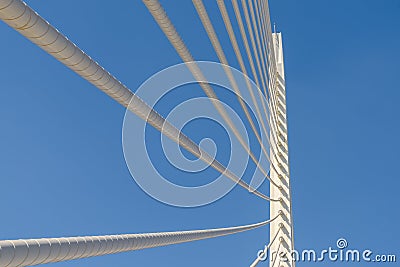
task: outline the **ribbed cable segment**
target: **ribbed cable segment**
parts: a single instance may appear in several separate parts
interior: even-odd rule
[[[270,18],[268,1],[260,1],[259,6],[261,6],[261,13],[263,18],[262,21],[266,32],[265,34],[267,37],[272,37],[271,21]],[[268,45],[271,52],[271,66],[273,70],[271,73],[271,79],[275,82],[277,81],[278,75],[277,66],[276,62],[275,51],[272,38],[268,39],[270,40],[267,40],[267,45]],[[274,86],[275,88],[275,84],[273,84]]]
[[[266,60],[270,77],[272,81],[276,75],[276,63],[274,57],[273,59],[274,54],[272,50],[273,46],[272,41],[272,32],[268,32],[268,27],[270,27],[271,22],[266,20],[264,1],[258,1],[258,0],[254,2],[258,21],[259,19],[260,34],[262,42],[262,44],[264,48],[264,56]]]
[[[224,0],[218,0],[217,2],[226,28],[233,48],[237,59],[239,63],[241,70],[245,76],[249,76],[246,68],[244,62],[232,25],[229,15],[226,8]],[[277,150],[276,146],[274,146],[270,140],[269,135],[264,122],[262,118],[262,115],[255,96],[250,83],[249,79],[246,79],[246,85],[248,88],[251,97],[256,109],[257,116],[260,118],[261,124],[265,134],[273,155],[276,156],[276,152]],[[267,123],[269,128],[273,129],[270,123],[269,116],[266,110],[264,102],[265,97],[260,90],[257,90],[258,96],[262,101],[261,101],[265,111]],[[257,87],[260,88],[258,82],[257,80]],[[275,135],[271,135],[273,139]],[[274,140],[274,145],[277,142]],[[248,43],[247,46],[248,49]],[[253,65],[254,68],[254,62]]]
[[[166,120],[140,98],[134,94],[123,84],[113,76],[56,29],[34,11],[21,0],[0,0],[0,19],[6,23],[69,68],[104,92],[125,107],[147,122],[159,131],[203,161],[241,186],[250,191],[250,186],[212,157],[204,151],[196,144]],[[258,191],[251,191],[256,195],[266,200],[271,199]]]
[[[234,10],[237,22],[238,22],[239,28],[241,35],[243,41],[250,66],[254,79],[258,88],[262,88],[264,85],[259,83],[261,82],[260,81],[258,77],[254,63],[253,57],[251,52],[248,40],[245,30],[243,21],[237,1],[238,0],[232,0],[232,3]],[[274,129],[271,127],[276,127],[273,120],[271,122],[268,115],[267,108],[272,114],[272,108],[270,108],[267,102],[267,107],[264,102],[264,100],[262,103],[264,111],[266,115],[268,124],[270,128],[270,129]],[[274,130],[271,130],[271,135],[274,142],[276,145],[276,135]]]
[[[257,139],[264,154],[271,165],[275,170],[276,168],[271,160],[267,151],[263,143],[249,112],[247,107],[242,98],[242,95],[238,87],[237,83],[231,70],[229,64],[222,47],[219,41],[216,33],[212,24],[202,1],[203,0],[192,0],[193,3],[212,44],[217,55],[220,61],[223,65],[224,70],[237,96],[238,100],[253,131],[253,132]],[[268,174],[263,168],[259,167],[259,168],[267,179],[275,186],[280,187],[277,183],[272,180]],[[245,80],[249,83],[248,79]],[[259,119],[262,121],[262,118]],[[265,134],[268,136],[268,133]],[[250,90],[252,92],[251,87]],[[268,142],[269,140],[267,136]]]
[[[250,39],[254,55],[254,57],[256,61],[258,71],[262,86],[264,90],[264,93],[268,96],[267,84],[264,78],[266,77],[263,74],[259,56],[258,57],[258,52],[257,47],[255,42],[254,33],[252,28],[250,19],[246,2],[243,0],[241,1],[242,5],[242,8],[244,15],[246,23],[247,29]],[[240,13],[239,8],[237,2],[237,0],[232,0],[235,11],[236,16]]]
[[[268,61],[268,47],[271,47],[272,43],[272,38],[268,42],[267,37],[272,37],[272,33],[273,32],[265,34],[264,27],[264,22],[263,18],[260,13],[258,8],[259,4],[257,0],[254,0],[254,9],[251,2],[249,2],[250,11],[253,18],[256,16],[256,20],[253,19],[253,24],[257,21],[258,28],[258,32],[255,28],[256,38],[259,38],[257,42],[261,47],[260,51],[264,53],[261,57],[262,61],[266,68],[265,69],[266,73],[264,74],[269,77],[270,81],[271,92],[271,96],[276,106],[277,105],[276,84],[276,63],[274,58],[270,57],[272,59],[272,63]],[[275,56],[272,50],[270,55]],[[278,110],[276,107],[276,111]],[[253,26],[256,27],[256,25]]]
[[[271,80],[271,87],[272,95],[274,96],[276,105],[277,121],[279,127],[281,127],[281,122],[279,121],[279,117],[280,111],[278,107],[283,107],[278,100],[280,97],[282,102],[285,102],[285,94],[282,94],[278,88],[279,79],[280,75],[278,73],[276,59],[275,51],[275,47],[273,41],[270,19],[268,1],[255,1],[256,9],[259,11],[260,21],[263,28],[263,34],[265,41],[266,48],[272,53],[267,58],[271,60],[270,64],[271,68],[267,70],[270,72]],[[284,136],[278,131],[277,133],[279,137],[283,138],[283,142],[285,142]],[[257,8],[258,4],[259,8]]]
[[[260,54],[261,64],[265,77],[267,76],[268,68],[266,60],[264,62],[264,56],[262,53],[264,46],[260,40],[260,36],[262,37],[261,21],[258,16],[259,13],[255,14],[252,1],[248,1],[249,5],[251,18],[253,25],[257,43],[258,50]],[[278,110],[278,102],[276,92],[276,80],[275,78],[277,74],[276,71],[276,65],[275,58],[273,58],[273,63],[271,64],[273,71],[270,73],[272,77],[270,77],[269,86],[271,93],[270,95],[272,107],[273,107],[275,112],[272,112],[273,118],[278,126],[279,127],[281,125],[277,116]],[[272,51],[273,56],[275,57],[274,51]],[[268,81],[267,77],[265,81]],[[256,28],[258,24],[258,29]],[[257,3],[257,0],[254,2]],[[272,36],[272,33],[269,34]],[[244,0],[241,1],[244,2]],[[279,136],[279,130],[278,133]],[[257,19],[256,17],[257,14]]]
[[[266,70],[270,78],[269,85],[270,95],[272,100],[271,103],[276,103],[275,106],[274,118],[277,119],[278,127],[282,124],[279,120],[279,116],[280,112],[278,108],[279,103],[278,98],[280,96],[284,98],[284,96],[279,94],[279,90],[277,90],[277,78],[278,76],[276,66],[273,41],[272,32],[267,30],[270,29],[270,21],[266,21],[265,16],[264,7],[260,1],[256,0],[254,2],[254,7],[258,24],[258,28],[262,47],[261,51],[265,54],[261,57],[265,59]],[[284,140],[284,136],[277,129],[276,135]],[[254,17],[254,12],[253,7],[249,1],[251,14],[252,12],[252,17]],[[278,163],[281,161],[276,155],[280,152],[275,152],[274,156]],[[275,145],[281,142],[278,140]],[[268,13],[268,6],[266,11]],[[255,30],[255,31],[257,35],[257,30]]]
[[[0,241],[0,267],[28,266],[91,257],[143,249],[195,241],[229,235],[251,230],[268,224],[280,216],[280,213],[272,219],[254,224],[234,227],[200,230],[152,233],[116,235],[97,236],[50,238],[33,239],[9,240]]]
[[[277,262],[277,260],[278,256],[275,256],[273,260],[272,265],[270,264],[271,267],[274,267],[276,262]],[[276,254],[277,255],[279,255],[280,249],[282,245],[282,243],[280,242],[277,249]],[[276,266],[279,266],[279,262],[278,260],[278,265]]]
[[[276,60],[275,55],[271,25],[269,17],[269,13],[268,2],[260,1],[254,1],[257,18],[259,22],[259,26],[260,36],[262,40],[262,46],[264,49],[264,56],[266,60],[267,68],[268,73],[270,78],[270,84],[271,96],[275,99],[276,107],[276,112],[275,116],[279,127],[281,127],[281,123],[279,120],[280,109],[279,111],[278,105],[282,107],[279,103],[278,98],[280,97],[285,98],[284,94],[280,94],[280,90],[277,90],[278,78],[279,77],[278,73]],[[283,136],[278,129],[277,131],[277,135],[282,138]],[[264,5],[265,2],[266,8]]]
[[[275,241],[283,227],[283,225],[282,224],[278,225],[280,226],[278,230],[275,234],[273,238],[269,243],[264,249],[263,252],[264,254],[268,253],[268,251],[270,248],[272,244],[274,244]],[[258,256],[252,263],[250,266],[250,267],[254,267],[257,266],[260,261],[260,259]]]
[[[223,107],[216,99],[218,99],[214,91],[208,83],[203,81],[207,81],[200,69],[194,61],[193,57],[172,23],[158,0],[142,0],[164,33],[179,55],[185,63],[192,63],[187,65],[192,74],[199,83],[203,90],[212,102],[214,106],[228,125],[241,144],[258,168],[262,171],[264,175],[268,176],[267,172],[260,166],[258,161],[248,146],[244,141],[240,134]]]
[[[268,84],[268,80],[267,80],[261,47],[257,30],[257,24],[254,16],[254,12],[251,13],[252,20],[250,22],[250,14],[245,0],[241,0],[244,15],[252,46],[253,51],[256,61],[262,84],[266,95],[268,95],[267,90]],[[271,118],[272,122],[275,126],[276,133],[278,130],[278,121],[276,115],[276,108],[274,95],[270,93],[269,97],[270,101],[269,109],[271,110]],[[251,1],[249,1],[249,5],[252,9]],[[234,6],[235,9],[237,7],[237,3]],[[256,46],[255,36],[257,40],[257,44]],[[241,11],[235,11],[236,14]],[[236,0],[231,1],[236,2]],[[254,27],[254,33],[253,31]],[[252,27],[253,24],[253,28]]]
[[[250,14],[254,32],[254,34],[256,38],[256,42],[259,54],[260,62],[261,60],[261,65],[265,80],[266,83],[268,83],[268,79],[267,66],[266,62],[264,60],[263,49],[263,45],[261,44],[259,32],[260,28],[260,21],[256,18],[254,10],[252,1],[248,1],[249,10],[247,8],[243,8],[246,10],[246,16],[248,13],[247,14],[248,10]],[[270,97],[272,100],[272,104],[276,106],[276,103],[275,96],[271,91]],[[242,1],[243,5],[246,5],[245,1],[243,0]],[[276,113],[276,109],[275,107],[275,111]]]

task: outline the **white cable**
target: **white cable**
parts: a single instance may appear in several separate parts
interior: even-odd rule
[[[247,27],[249,34],[253,50],[261,80],[265,94],[265,95],[269,97],[271,104],[270,108],[272,116],[271,117],[272,121],[276,129],[277,127],[276,110],[273,95],[267,93],[268,91],[267,87],[268,87],[267,83],[265,74],[265,67],[263,61],[260,64],[260,59],[262,60],[261,46],[260,46],[257,32],[257,28],[254,16],[252,16],[252,20],[250,20],[249,9],[248,11],[247,5],[245,0],[242,0],[243,14],[244,12]],[[233,0],[233,3],[237,5],[236,0]],[[255,36],[258,41],[256,46]],[[253,21],[254,33],[252,27],[252,23]],[[239,11],[234,13],[237,14]],[[252,1],[249,1],[249,5],[250,3]]]
[[[272,39],[271,25],[269,21],[265,19],[265,10],[263,8],[264,6],[257,0],[254,1],[255,7],[255,11],[258,22],[258,28],[260,35],[260,37],[268,72],[270,79],[271,94],[275,100],[275,104],[278,105],[277,97],[279,92],[280,91],[276,89],[277,85],[277,69],[276,65],[277,65],[274,51],[274,47]],[[253,9],[251,13],[254,13]],[[270,50],[270,53],[266,52]],[[268,9],[266,12],[269,12]],[[269,65],[266,63],[270,63]]]
[[[0,0],[0,19],[16,30],[31,41],[82,77],[91,83],[154,127],[172,140],[215,169],[246,189],[251,190],[248,184],[243,181],[237,176],[203,150],[189,138],[172,125],[153,109],[147,105],[144,101],[134,94],[123,84],[92,59],[72,42],[30,8],[27,4],[20,0]],[[266,200],[272,200],[268,197],[256,190],[251,192]]]
[[[255,36],[257,44],[258,52],[259,57],[261,61],[261,65],[263,74],[262,74],[266,83],[268,82],[267,76],[266,65],[264,61],[264,57],[262,51],[263,48],[261,44],[260,39],[258,32],[257,23],[255,16],[253,7],[252,0],[248,1],[249,5],[250,13],[247,7],[246,2],[245,0],[242,0],[242,4],[244,11],[246,19],[247,24],[248,22],[248,26],[251,30],[249,15],[250,14]],[[277,111],[275,95],[271,90],[270,97],[273,109],[272,116],[275,120],[276,122],[278,121],[276,117],[276,109]],[[270,87],[271,83],[268,87],[269,89]]]
[[[274,256],[276,257],[274,258],[271,266],[272,267],[276,266],[275,265],[275,263],[278,257],[280,257],[280,253],[279,255],[281,244],[282,246],[282,242],[280,242],[278,246],[277,250]],[[279,266],[279,263],[278,264]]]
[[[272,219],[262,222],[248,225],[224,228],[185,231],[167,232],[136,234],[131,234],[96,236],[72,237],[52,238],[7,240],[0,241],[0,267],[5,267],[28,266],[84,258],[137,250],[163,246],[200,240],[235,234],[240,232],[247,231],[266,225],[278,218],[280,213]]]
[[[226,28],[233,48],[240,66],[242,72],[247,76],[248,76],[247,70],[234,32],[225,4],[224,0],[219,0],[217,1],[224,23]],[[252,71],[255,78],[257,87],[260,88],[260,87],[257,75],[255,72],[254,63],[252,59],[248,43],[247,38],[244,31],[244,27],[239,25],[241,32],[243,41],[245,44],[246,51],[248,55]],[[267,140],[271,148],[271,153],[276,157],[277,152],[275,135],[271,134],[274,143],[273,145],[268,135],[267,130],[263,120],[260,119],[263,129],[267,137]],[[248,79],[246,79],[246,83],[251,96],[252,100],[255,105],[258,117],[262,119],[262,116],[250,83]],[[266,110],[264,102],[267,101],[265,97],[259,89],[258,91],[259,97],[262,101],[263,108],[266,115],[267,122],[269,129],[273,130],[269,120],[269,116]],[[239,15],[238,21],[242,22],[240,14]]]
[[[188,68],[199,83],[203,90],[212,102],[212,103],[233,132],[236,137],[247,153],[259,169],[263,171],[264,175],[267,175],[266,171],[261,168],[257,159],[252,152],[249,147],[244,141],[242,137],[228,115],[225,109],[218,101],[214,101],[217,97],[214,91],[206,81],[207,81],[200,69],[194,61],[195,61],[189,50],[178,33],[165,11],[158,0],[142,0],[168,39],[184,62],[186,63],[190,62],[192,64],[187,64]]]
[[[265,32],[265,27],[264,22],[259,12],[258,4],[258,0],[255,0],[254,3],[255,7],[253,8],[252,1],[248,1],[249,5],[250,13],[253,25],[257,43],[258,50],[260,54],[261,64],[262,64],[266,82],[268,81],[268,87],[270,91],[270,97],[272,106],[274,107],[273,116],[279,127],[280,125],[279,118],[277,113],[279,103],[277,99],[276,80],[277,75],[276,64],[275,56],[272,41],[272,32],[269,31]],[[269,46],[271,49],[271,57],[272,61],[270,65],[268,65],[269,61],[268,59],[269,54],[267,51]],[[277,134],[280,137],[280,133],[278,129]],[[270,25],[271,24],[267,22]]]
[[[271,52],[271,57],[272,63],[271,65],[273,69],[271,79],[275,81],[277,80],[278,74],[276,61],[274,45],[273,44],[273,40],[271,39],[272,35],[271,23],[270,18],[268,3],[267,1],[260,1],[262,2],[258,5],[261,6],[262,10],[261,14],[263,15],[262,18],[262,23],[266,31],[265,35],[270,38],[267,42]]]
[[[278,236],[278,235],[280,232],[283,226],[281,223],[280,226],[278,230],[271,241],[270,241],[268,245],[266,246],[265,247],[263,251],[263,255],[265,255],[273,244]],[[258,264],[261,260],[260,257],[257,257],[250,266],[250,267],[254,267],[258,265]]]
[[[193,3],[207,33],[217,55],[220,61],[223,65],[224,70],[237,96],[238,100],[253,131],[267,159],[271,165],[276,171],[276,168],[271,160],[267,151],[263,143],[249,112],[247,107],[242,98],[242,95],[239,89],[236,81],[229,66],[230,66],[222,47],[219,41],[216,33],[213,27],[203,3],[202,0],[192,0]],[[275,182],[272,179],[264,169],[260,167],[259,169],[263,172],[264,176],[275,186],[279,187],[279,185]],[[251,93],[252,93],[251,85],[247,85]],[[248,79],[245,80],[248,84],[250,83]],[[268,134],[266,132],[267,139],[269,142]],[[259,121],[264,121],[261,117]]]
[[[264,87],[264,84],[260,84],[259,78],[255,68],[253,57],[251,53],[249,44],[247,36],[245,30],[244,25],[238,4],[236,0],[232,0],[232,3],[237,22],[238,22],[239,28],[245,47],[246,53],[248,58],[252,73],[256,83],[257,87],[260,88]],[[263,108],[266,115],[267,122],[271,131],[271,138],[275,145],[277,144],[276,130],[275,132],[272,127],[276,127],[273,120],[270,121],[267,109],[272,113],[272,107],[271,109],[267,102],[267,107],[264,102],[263,100],[262,102]],[[263,95],[262,99],[267,99]],[[255,53],[257,52],[254,49]],[[264,90],[265,92],[265,87]]]

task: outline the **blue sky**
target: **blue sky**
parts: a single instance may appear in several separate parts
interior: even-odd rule
[[[398,74],[400,67],[400,2],[396,0],[308,1],[270,0],[270,11],[279,31],[283,31],[287,88],[290,154],[296,249],[323,249],[334,245],[338,238],[345,237],[351,248],[370,249],[377,253],[399,254],[400,237],[398,203],[399,176],[397,171],[400,129],[398,121],[400,89]],[[0,23],[1,78],[0,103],[0,155],[1,165],[0,201],[3,205],[0,220],[0,239],[30,238],[185,230],[238,225],[261,221],[268,218],[268,205],[239,187],[217,202],[200,208],[187,209],[168,206],[149,197],[135,184],[125,164],[122,148],[122,125],[125,109],[4,24]],[[108,1],[31,1],[27,3],[134,91],[154,73],[181,61],[141,1],[120,1],[112,4]],[[55,264],[53,266],[117,266],[248,266],[258,252],[268,241],[268,227],[253,231],[216,239]],[[196,60],[218,60],[190,1],[161,1]],[[238,67],[216,4],[212,1],[205,1],[231,65]],[[212,134],[207,128],[193,125],[184,130],[197,141]],[[347,263],[300,263],[296,266],[343,266]],[[221,142],[223,152],[226,140],[217,128],[216,143]],[[171,102],[164,101],[159,104],[160,112],[168,112]],[[192,86],[193,96],[203,95],[200,87]],[[176,93],[177,102],[192,95]],[[158,142],[159,135],[152,133],[148,136]],[[229,101],[229,95],[225,96],[216,88],[223,98]],[[260,189],[267,193],[268,189],[265,185]],[[255,167],[250,164],[248,174]]]

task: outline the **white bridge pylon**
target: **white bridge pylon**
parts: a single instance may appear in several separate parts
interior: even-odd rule
[[[271,116],[267,122],[270,128],[270,177],[271,187],[269,196],[251,188],[248,184],[204,151],[195,143],[165,119],[60,32],[41,17],[22,0],[0,0],[0,19],[59,61],[145,121],[176,143],[239,185],[262,199],[270,202],[270,220],[254,224],[225,228],[185,231],[137,234],[32,239],[10,240],[0,241],[0,267],[23,266],[49,263],[163,246],[234,234],[270,224],[271,243],[267,246],[271,251],[289,253],[294,249],[293,228],[287,135],[286,96],[282,41],[281,34],[271,32],[268,4],[265,0],[253,0],[249,0],[249,10],[245,0],[241,1],[256,60],[266,97],[268,96],[266,85],[268,80],[269,102],[267,107],[263,107],[266,113],[267,108],[271,110]],[[192,58],[175,29],[163,10],[158,0],[143,0],[166,33],[174,33],[174,35],[168,35],[178,52],[182,54],[185,62]],[[211,40],[213,40],[223,62],[228,63],[213,30],[201,0],[193,0],[206,27]],[[246,36],[237,1],[233,0],[234,9],[241,31],[242,37]],[[219,1],[219,6],[225,17],[225,23],[229,31],[230,25],[229,16],[225,9],[223,1]],[[296,262],[290,261],[278,262],[278,266],[293,267]],[[237,41],[232,30],[229,35],[233,44]],[[208,90],[208,83],[198,80],[201,86]],[[252,61],[249,45],[246,45],[249,61]],[[252,63],[252,73],[257,76],[255,69]],[[257,49],[252,34],[256,35]],[[256,260],[251,266],[257,265],[260,260]],[[251,16],[253,26],[249,25]],[[260,66],[260,58],[262,65],[262,72]],[[275,266],[273,261],[269,266]],[[259,140],[261,148],[263,143]],[[277,186],[274,181],[279,181]]]

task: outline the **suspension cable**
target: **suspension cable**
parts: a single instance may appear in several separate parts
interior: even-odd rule
[[[265,11],[264,3],[263,1],[254,0],[257,18],[259,25],[260,35],[263,41],[264,55],[267,61],[270,61],[268,66],[268,71],[271,80],[270,84],[271,94],[273,94],[275,98],[284,97],[278,88],[278,83],[277,79],[279,76],[276,66],[275,50],[272,38],[271,28],[268,5]],[[280,112],[277,106],[284,107],[281,105],[279,105],[279,101],[276,101],[276,119],[278,122],[278,126],[281,127],[283,126],[279,120],[280,119]],[[287,139],[278,128],[277,130],[277,136],[281,138],[277,144],[282,144],[281,139],[285,144]],[[275,159],[280,162],[279,158],[275,155]],[[284,173],[288,174],[285,168]],[[268,19],[265,18],[267,15]]]
[[[248,18],[248,14],[250,13],[252,25],[254,30],[254,34],[256,38],[257,46],[261,63],[263,74],[266,79],[266,83],[268,81],[267,77],[268,77],[267,73],[266,68],[267,67],[264,61],[264,57],[262,52],[263,48],[263,46],[261,45],[259,33],[258,33],[260,29],[257,25],[257,21],[255,15],[253,6],[252,1],[248,1],[249,5],[250,12],[249,13],[247,7],[245,0],[242,0],[242,4],[245,12],[246,20],[249,24],[251,22],[246,18]],[[276,112],[277,108],[276,105],[276,95],[272,92],[271,91],[270,97],[272,101],[271,101],[274,108],[273,116],[276,116]],[[270,82],[268,87],[272,87]],[[258,25],[259,27],[259,22]]]
[[[271,266],[272,267],[276,266],[275,265],[275,263],[277,259],[279,256],[279,254],[280,248],[282,244],[281,240],[278,246],[277,250],[275,254],[275,256],[273,260],[273,262]],[[278,264],[279,266],[279,263]]]
[[[250,51],[249,43],[245,32],[244,25],[237,0],[232,0],[232,3],[234,10],[235,15],[238,22],[241,35],[244,42],[247,55],[249,60],[250,66],[258,88],[263,88],[266,94],[265,96],[268,100],[268,96],[266,87],[262,73],[259,59],[257,55],[257,50],[255,44],[253,33],[249,20],[248,16],[249,15],[245,16],[247,27],[249,34],[252,46],[254,57],[256,61],[258,72],[259,70],[260,79],[256,71],[252,55]],[[277,129],[277,127],[272,114],[271,117],[271,121],[270,121],[268,113],[264,104],[264,102],[262,102],[265,114],[266,112],[267,121],[271,130],[271,134],[275,144],[277,143],[276,131],[273,131],[273,128]],[[273,109],[267,103],[267,108],[269,109],[271,114],[273,113]],[[243,9],[247,9],[246,5]],[[266,102],[269,103],[269,101]]]
[[[270,164],[275,167],[269,156],[269,154],[266,149],[257,130],[246,105],[244,102],[236,81],[229,66],[229,63],[227,59],[213,27],[203,3],[202,0],[192,0],[193,3],[212,44],[217,55],[220,61],[223,65],[224,70],[237,96],[239,102],[261,147],[261,148]],[[279,187],[264,170],[260,168],[267,179],[275,186]],[[249,88],[252,93],[251,87],[249,87]],[[248,79],[245,80],[249,83]],[[266,133],[267,137],[269,135]],[[262,121],[262,117],[260,120]]]
[[[272,31],[271,27],[269,10],[268,6],[268,2],[260,1],[261,10],[260,12],[262,15],[262,23],[264,26],[264,30],[266,31],[264,35],[267,37],[272,37]],[[271,78],[275,83],[278,73],[276,66],[276,62],[275,51],[272,40],[268,40],[267,43],[270,47],[271,53],[272,67],[273,71],[272,72]],[[265,4],[267,5],[266,9],[264,5]],[[274,86],[275,88],[275,84],[273,84]]]
[[[269,11],[268,4],[266,1],[265,3],[267,5],[266,9],[263,1],[260,1],[259,5],[261,19],[261,23],[263,27],[264,39],[267,38],[266,43],[270,48],[271,54],[272,65],[271,78],[272,82],[271,85],[271,89],[274,93],[275,98],[281,97],[285,98],[284,94],[282,94],[278,87],[279,76],[276,64],[275,49],[274,45],[272,40],[268,40],[268,37],[272,36],[272,34]],[[280,112],[278,108],[279,106],[283,109],[283,105],[279,105],[279,101],[277,101],[278,124],[280,124],[279,119],[279,114]],[[282,137],[284,143],[286,139],[282,133],[278,130],[278,136]],[[257,5],[258,0],[255,4]]]
[[[168,232],[164,232],[137,234],[73,237],[29,239],[11,240],[6,240],[0,241],[0,266],[6,267],[27,266],[71,260],[124,252],[183,243],[235,234],[238,233],[255,229],[266,225],[277,219],[280,214],[271,219],[263,222],[253,224],[233,227],[199,230]]]
[[[267,78],[267,74],[265,68],[262,52],[262,46],[261,46],[257,28],[257,23],[255,18],[253,6],[250,0],[249,3],[250,13],[245,0],[241,0],[244,13],[245,17],[247,26],[250,36],[251,41],[257,64],[262,80],[264,80],[263,77]],[[270,99],[269,103],[271,112],[271,118],[274,123],[275,127],[276,134],[277,136],[279,132],[278,128],[279,122],[277,116],[277,107],[275,95],[273,88],[274,84],[270,82],[267,88],[271,88],[271,93],[269,99]],[[277,143],[279,146],[280,142],[278,139]],[[252,24],[254,29],[254,33],[253,35]],[[261,63],[262,68],[260,68],[260,59]],[[255,40],[257,41],[257,47],[255,41]],[[251,15],[251,21],[249,20]],[[263,90],[266,90],[265,86]]]
[[[264,22],[263,17],[260,10],[261,6],[257,0],[255,0],[254,3],[254,10],[252,5],[250,3],[250,11],[251,13],[255,13],[257,22],[258,30],[254,30],[258,32],[260,41],[261,47],[260,51],[263,52],[261,56],[265,63],[266,69],[266,74],[265,74],[269,83],[271,87],[270,89],[272,95],[274,92],[274,84],[270,82],[273,81],[273,77],[275,70],[275,66],[276,62],[275,62],[274,58],[268,57],[272,55],[272,51],[271,54],[268,49],[271,48],[270,43],[271,40],[266,32],[266,30]]]
[[[272,40],[269,37],[273,34],[269,31],[270,27],[271,29],[269,21],[266,26],[264,22],[264,17],[261,11],[261,3],[257,0],[254,1],[255,8],[254,8],[258,23],[258,29],[260,36],[262,47],[264,54],[265,62],[267,65],[268,76],[270,80],[271,89],[271,93],[275,100],[276,106],[278,102],[276,99],[277,95],[276,84],[276,77],[277,75],[275,53],[274,55]],[[250,3],[252,15],[254,12],[252,7]],[[272,53],[268,53],[269,49]]]
[[[232,0],[232,4],[234,9],[235,14],[239,27],[243,42],[244,42],[246,53],[250,64],[251,70],[257,86],[258,88],[262,88],[263,85],[260,85],[260,83],[255,67],[252,55],[250,49],[249,44],[246,33],[244,27],[243,21],[241,16],[238,4],[236,0]],[[262,102],[261,102],[265,113],[268,125],[271,130],[271,138],[276,148],[277,140],[276,133],[277,132],[273,131],[273,127],[276,127],[273,120],[271,122],[268,114],[267,109],[271,112],[272,112],[272,110],[269,105],[267,100],[266,100],[267,104],[267,108],[263,100]],[[266,98],[267,96],[262,95],[261,99],[266,99]],[[261,93],[259,89],[259,93]]]
[[[266,255],[268,252],[268,251],[273,244],[282,228],[282,227],[281,223],[280,226],[276,232],[276,233],[273,238],[269,243],[264,249],[262,255]],[[258,265],[258,264],[261,260],[260,257],[257,257],[250,266],[250,267],[254,267]],[[260,256],[259,254],[258,256]]]
[[[217,0],[217,3],[222,17],[227,31],[233,48],[237,59],[241,69],[247,78],[248,76],[247,69],[246,69],[242,55],[232,26],[226,7],[225,2],[222,0]],[[252,100],[255,105],[258,117],[260,118],[264,132],[267,136],[268,135],[268,131],[267,131],[257,102],[250,83],[249,79],[246,79],[246,84],[251,95]],[[262,93],[258,90],[260,95],[262,96]],[[269,141],[270,146],[272,146],[270,142]],[[265,97],[262,98],[265,99]]]
[[[214,106],[223,118],[235,135],[244,149],[259,169],[263,171],[264,175],[268,173],[260,166],[258,161],[244,140],[231,120],[225,109],[217,100],[218,98],[204,76],[200,69],[194,61],[194,59],[189,50],[178,33],[165,11],[158,0],[142,0],[162,30],[181,58],[186,63],[192,63],[187,65],[187,66],[203,90],[212,102]]]
[[[255,70],[254,64],[250,50],[248,40],[244,28],[243,20],[242,19],[238,4],[236,0],[232,0],[232,2],[235,13],[236,18],[238,22],[240,31],[245,45],[246,51],[254,77],[255,77],[257,86],[261,89],[259,81],[257,77],[258,76]],[[278,130],[277,125],[275,118],[276,115],[273,108],[270,105],[272,101],[267,101],[267,107],[271,114],[270,119],[267,112],[263,102],[262,102],[264,110],[266,114],[268,124],[271,130],[271,138],[275,146],[272,146],[272,153],[277,162],[281,162],[280,161],[277,156],[278,152],[277,146],[279,143],[277,135]],[[247,27],[250,37],[254,55],[260,75],[261,83],[263,87],[267,97],[269,95],[265,84],[259,58],[257,52],[254,37],[253,31],[250,23],[250,19],[247,8],[246,3],[243,3],[244,7],[244,11]],[[280,173],[273,164],[272,167],[277,173]]]
[[[195,143],[149,106],[140,98],[133,93],[123,84],[102,67],[72,42],[29,7],[26,3],[20,0],[0,0],[0,19],[16,30],[35,44],[54,57],[63,64],[104,92],[123,106],[127,108],[162,133],[225,176],[257,196],[269,201],[280,201],[272,199],[256,190],[252,190],[249,185],[204,151]]]
[[[259,9],[258,0],[254,0],[254,9],[253,6],[252,1],[249,1],[249,7],[255,34],[262,65],[265,77],[268,82],[268,87],[270,90],[271,104],[273,105],[275,113],[274,114],[274,118],[279,126],[279,119],[277,115],[278,111],[278,106],[276,84],[276,77],[277,73],[275,55],[273,49],[272,40],[267,37],[273,34],[268,31],[269,30],[265,31],[265,26],[264,21]],[[277,130],[277,135],[280,136],[278,129]],[[270,48],[271,53],[268,52],[268,48]],[[270,29],[270,23],[269,26]]]
[[[219,0],[217,1],[224,23],[226,28],[233,47],[242,72],[248,77],[247,70],[241,53],[239,47],[235,34],[233,30],[232,24],[224,2],[223,0]],[[261,121],[264,132],[267,136],[267,140],[272,150],[272,154],[276,157],[276,150],[277,152],[276,143],[276,139],[274,145],[272,143],[268,135],[269,135],[265,125],[256,99],[251,86],[250,81],[246,78],[246,83],[251,96],[252,100],[255,105],[257,114]],[[258,77],[256,82],[257,86],[257,90],[260,98],[264,107],[268,125],[269,128],[272,129],[269,120],[267,111],[265,109],[264,101],[266,98],[259,89]],[[248,49],[249,60],[251,60],[252,69],[254,69],[253,75],[256,76],[253,62],[251,57],[246,35],[241,36],[246,39],[245,45],[246,47],[246,52]],[[271,135],[273,139],[275,135]]]
[[[257,33],[256,26],[253,25],[254,27],[254,34],[253,31],[251,22],[250,20],[249,11],[245,0],[241,0],[246,23],[250,38],[253,50],[261,80],[266,96],[269,96],[269,99],[272,104],[270,108],[271,112],[271,117],[272,121],[275,126],[277,132],[277,130],[276,109],[274,104],[273,97],[267,93],[267,81],[264,80],[265,75],[264,77],[263,71],[264,65],[261,65],[260,60],[262,57],[260,50],[260,46],[259,45],[257,50],[257,48],[255,39],[254,35]],[[237,0],[232,0],[235,1]],[[256,37],[258,36],[257,34]],[[260,53],[260,58],[259,56]]]
[[[267,84],[265,80],[264,81],[265,76],[263,74],[259,56],[258,57],[258,53],[255,41],[253,30],[251,26],[250,18],[249,15],[247,5],[245,1],[242,1],[242,6],[247,28],[248,33],[249,33],[251,44],[252,44],[253,52],[256,62],[262,86],[264,90],[264,92],[267,98],[268,98],[269,94],[268,95]],[[240,14],[239,8],[237,3],[236,0],[233,0],[234,5],[235,6],[233,7],[239,9],[234,13],[237,14],[235,15]]]

